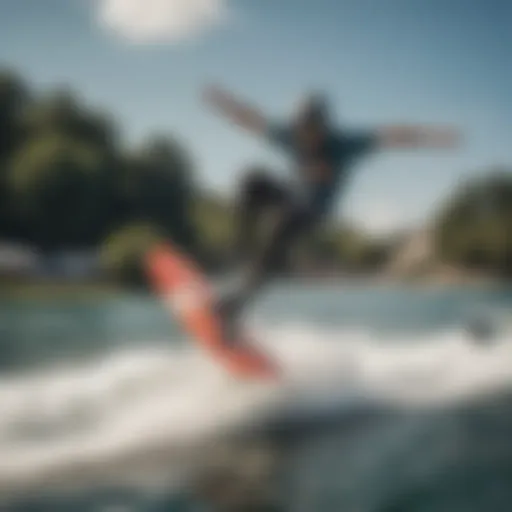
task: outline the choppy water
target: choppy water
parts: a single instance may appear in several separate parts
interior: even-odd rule
[[[275,291],[259,305],[247,324],[255,339],[279,361],[286,375],[280,383],[237,382],[187,341],[158,304],[147,297],[66,301],[5,301],[0,306],[2,376],[0,382],[0,504],[5,510],[164,511],[208,510],[222,502],[239,503],[239,511],[259,500],[285,511],[408,511],[507,511],[512,509],[512,439],[512,400],[508,398],[512,385],[512,290],[437,290],[328,285],[316,287],[289,285]],[[476,314],[492,319],[497,331],[491,344],[475,344],[463,327]]]

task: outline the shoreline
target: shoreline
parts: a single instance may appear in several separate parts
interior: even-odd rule
[[[445,289],[457,287],[472,289],[499,288],[512,286],[512,279],[501,279],[493,276],[471,275],[462,273],[457,275],[446,275],[433,273],[422,276],[393,276],[382,273],[376,274],[352,274],[336,272],[327,274],[314,274],[310,273],[280,278],[280,283],[322,286],[367,287],[390,287],[437,289]],[[0,299],[42,299],[65,298],[93,298],[102,297],[113,298],[130,295],[145,295],[152,296],[151,291],[142,287],[138,288],[101,280],[91,280],[71,281],[46,279],[0,278]],[[210,275],[211,280],[218,276]]]

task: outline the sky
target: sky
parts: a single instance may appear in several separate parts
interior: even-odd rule
[[[201,87],[210,82],[220,83],[257,106],[272,119],[286,119],[303,93],[311,89],[325,90],[332,98],[338,123],[345,128],[364,129],[402,122],[453,125],[464,133],[464,146],[452,152],[427,151],[378,153],[357,165],[349,187],[340,199],[336,212],[377,233],[421,223],[444,201],[462,179],[495,166],[512,165],[512,58],[512,3],[507,0],[0,0],[0,66],[14,67],[36,85],[45,87],[71,85],[93,106],[109,109],[119,122],[126,142],[136,144],[153,133],[168,132],[186,143],[196,160],[198,180],[205,186],[232,196],[245,165],[255,163],[272,166],[279,176],[291,171],[290,163],[276,151],[215,116],[201,104]]]

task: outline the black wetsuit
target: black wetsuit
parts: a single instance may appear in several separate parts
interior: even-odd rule
[[[343,132],[331,131],[316,152],[306,152],[297,144],[293,129],[286,126],[271,125],[268,130],[267,139],[293,159],[298,175],[298,184],[284,184],[262,171],[254,171],[245,176],[238,198],[237,223],[237,249],[244,259],[248,258],[252,263],[246,280],[238,291],[225,297],[220,304],[221,309],[232,318],[254,293],[272,277],[284,258],[293,248],[298,237],[314,227],[322,220],[330,210],[334,198],[348,177],[350,168],[355,159],[371,151],[375,146],[376,137],[370,133],[356,134]],[[275,212],[273,228],[267,240],[258,249],[253,247],[254,229],[262,213],[266,212],[271,207]]]

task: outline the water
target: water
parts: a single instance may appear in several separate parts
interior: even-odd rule
[[[508,511],[512,503],[512,443],[510,439],[512,374],[512,289],[422,289],[329,284],[315,287],[284,283],[260,303],[247,322],[251,334],[282,366],[285,378],[279,383],[240,382],[231,377],[188,341],[158,303],[144,296],[72,300],[6,301],[0,304],[2,374],[0,384],[0,510],[62,511],[138,511],[249,510],[252,503],[256,510],[392,512],[411,511]],[[491,344],[477,344],[470,338],[463,326],[476,314],[491,318],[498,331]]]

